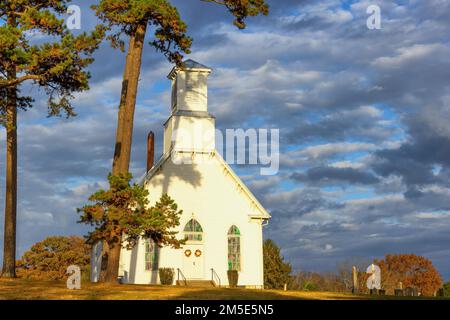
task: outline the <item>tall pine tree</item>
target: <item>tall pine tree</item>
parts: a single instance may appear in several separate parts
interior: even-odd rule
[[[100,0],[99,4],[93,7],[98,17],[109,27],[111,31],[108,37],[114,48],[119,48],[124,52],[126,39],[128,43],[125,68],[123,76],[121,96],[118,114],[118,120],[112,172],[113,175],[124,174],[129,171],[134,115],[144,43],[147,29],[152,28],[154,32],[153,39],[149,44],[165,55],[170,62],[180,64],[182,59],[182,53],[189,53],[192,39],[186,35],[187,25],[182,21],[177,9],[167,0]],[[268,6],[264,0],[200,0],[206,2],[221,5],[235,17],[234,24],[241,29],[245,28],[245,19],[250,16],[255,16],[261,14],[268,15]],[[120,248],[121,238],[116,242],[109,242],[108,253],[108,263],[105,280],[109,282],[116,282],[119,268]]]
[[[104,27],[98,27],[89,35],[85,33],[75,37],[67,28],[61,16],[67,12],[67,7],[70,0],[0,0],[0,124],[6,128],[6,178],[4,248],[2,277],[15,277],[16,233],[17,187],[17,111],[31,108],[33,101],[32,97],[20,95],[20,86],[26,82],[30,82],[34,85],[43,88],[48,95],[48,116],[55,116],[64,114],[68,117],[75,115],[71,103],[72,93],[88,90],[88,83],[89,75],[85,68],[93,62],[92,55],[97,48],[104,35]],[[39,43],[33,43],[36,33],[54,39],[53,42]]]
[[[144,187],[136,184],[130,185],[131,173],[114,175],[110,174],[108,178],[110,185],[109,190],[100,190],[91,195],[89,199],[91,203],[77,210],[81,215],[80,223],[88,224],[96,228],[87,236],[88,242],[93,244],[100,241],[109,247],[117,245],[120,249],[124,244],[130,250],[138,243],[140,237],[153,240],[158,246],[167,245],[177,248],[185,242],[177,239],[174,228],[178,226],[182,212],[168,195],[164,194],[154,206],[149,207],[148,192]],[[126,234],[126,238],[122,239],[122,234]],[[109,251],[107,251],[109,260]]]

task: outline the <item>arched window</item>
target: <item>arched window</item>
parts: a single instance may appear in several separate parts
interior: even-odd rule
[[[158,251],[157,246],[153,240],[149,239],[145,239],[145,244],[144,242],[145,248],[145,270],[150,271],[157,270],[158,268],[157,263],[158,265]]]
[[[186,225],[184,229],[185,240],[190,241],[201,241],[203,240],[202,235],[203,235],[203,231],[201,226],[196,219],[191,219]]]
[[[241,234],[239,228],[234,225],[232,226],[231,226],[228,232],[228,270],[235,270],[240,271],[241,269],[240,245],[240,240]]]

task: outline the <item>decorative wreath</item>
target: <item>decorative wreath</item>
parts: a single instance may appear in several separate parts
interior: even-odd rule
[[[186,249],[184,253],[186,257],[189,257],[192,253],[192,251],[188,249],[187,250]]]
[[[202,253],[202,251],[198,249],[195,251],[195,256],[198,257],[200,257]]]

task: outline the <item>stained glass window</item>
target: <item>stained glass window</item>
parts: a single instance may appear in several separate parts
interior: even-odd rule
[[[150,239],[146,239],[145,242],[145,270],[149,271],[153,270],[157,270],[157,261],[158,257],[157,256],[158,252],[157,251],[157,247],[154,242],[154,241]]]
[[[186,225],[184,229],[185,239],[188,241],[202,241],[202,239],[203,231],[201,226],[196,219],[191,219]]]
[[[228,234],[228,269],[231,270],[235,270],[240,271],[241,269],[240,245],[240,235],[241,237],[240,230],[234,225],[229,229]]]

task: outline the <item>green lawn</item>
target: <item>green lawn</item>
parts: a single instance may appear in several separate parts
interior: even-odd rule
[[[311,292],[268,290],[213,288],[207,289],[203,288],[149,285],[115,285],[95,284],[87,282],[82,284],[81,290],[68,290],[64,281],[35,281],[19,279],[0,279],[0,299],[68,299],[101,300],[121,299],[132,300],[164,300],[168,299],[183,300],[197,300],[201,299],[220,300],[246,299],[269,300],[283,299],[324,300],[383,299],[392,299],[395,297],[379,297],[326,292]]]

